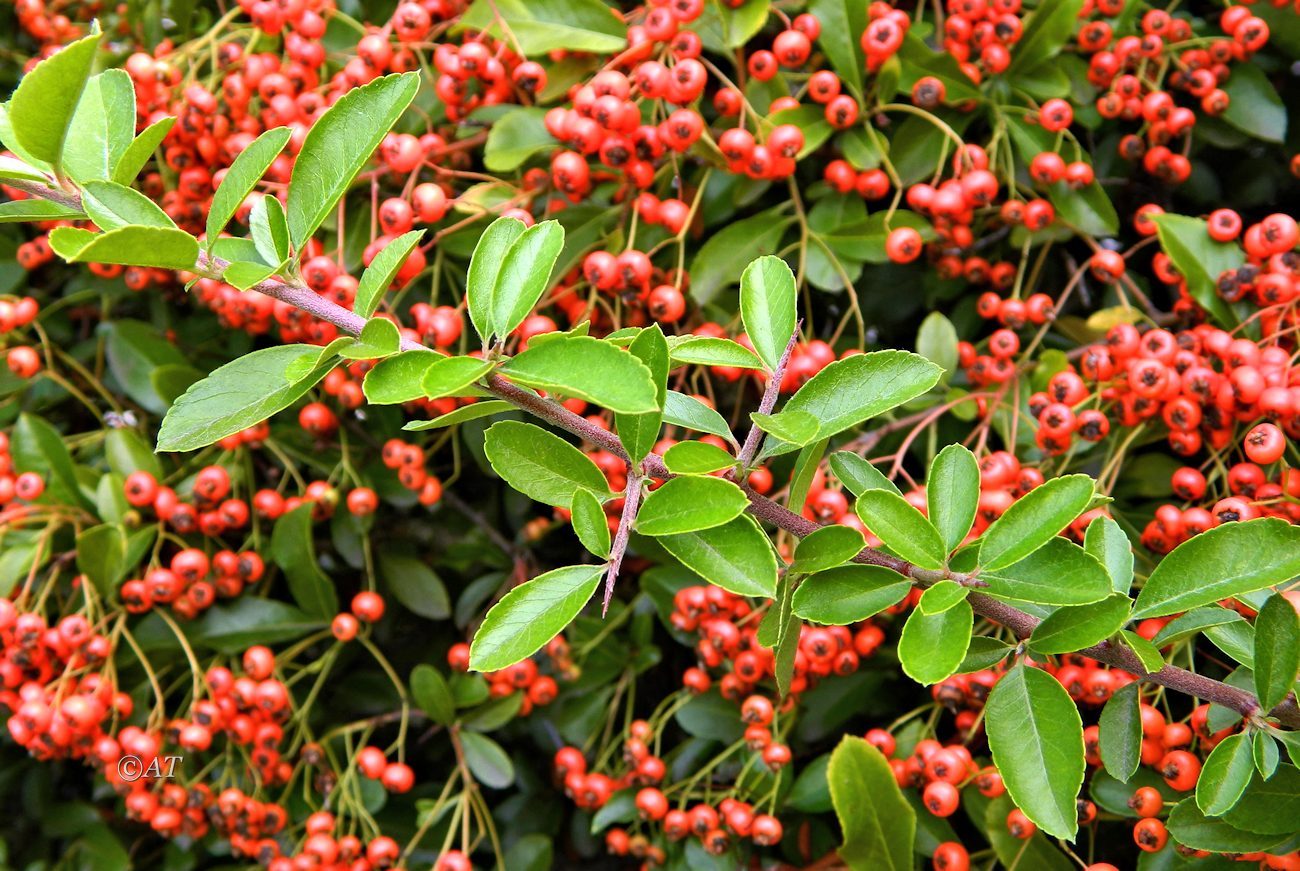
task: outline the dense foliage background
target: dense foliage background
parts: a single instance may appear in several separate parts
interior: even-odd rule
[[[0,864],[16,868],[415,867],[752,867],[1131,868],[1300,867],[1297,714],[1300,452],[1295,132],[1300,21],[1291,5],[991,0],[891,6],[859,0],[675,0],[610,8],[600,0],[17,2],[0,53],[3,92],[64,44],[97,73],[50,165],[18,134],[54,113],[74,74],[9,102],[0,137],[14,155],[65,182],[42,191],[15,159],[0,168],[0,454],[0,691],[12,740],[0,740]],[[673,524],[618,529],[629,469],[598,437],[628,412],[565,385],[505,376],[561,396],[572,416],[543,441],[476,371],[453,389],[403,387],[397,329],[384,322],[349,346],[335,318],[283,287],[401,327],[400,340],[467,356],[485,332],[465,299],[478,263],[538,292],[493,351],[542,348],[555,330],[632,342],[661,327],[673,360],[649,443],[674,472],[731,468],[773,369],[782,399],[861,350],[910,349],[934,362],[905,386],[847,377],[832,392],[893,397],[827,430],[834,403],[758,421],[770,436],[727,523],[753,504],[782,560],[801,559],[778,586],[738,556],[730,575],[698,570]],[[489,609],[523,582],[573,564],[591,598],[614,535],[628,547],[606,615],[594,601],[568,626],[533,615],[491,651],[467,645]],[[413,80],[408,95],[336,129],[336,157],[374,137],[356,167],[319,163],[319,185],[348,190],[305,227],[280,207],[312,123],[345,94],[391,95]],[[199,432],[163,415],[203,376],[240,357],[243,406]],[[972,542],[1033,492],[1012,539],[1047,534],[1000,567],[1040,552],[1035,574],[977,580]],[[164,233],[91,255],[72,225],[109,230],[161,221],[195,235],[235,234],[201,256]],[[541,227],[531,259],[479,241],[501,215]],[[799,333],[755,330],[783,313],[741,309],[746,299],[797,288]],[[1068,782],[1080,743],[1088,763],[1077,810],[1032,769]],[[183,758],[163,777],[123,775],[122,756]],[[1028,707],[991,714],[984,703],[1006,673]],[[706,513],[742,490],[711,481],[683,503]],[[841,530],[794,554],[809,529],[762,497]],[[1026,755],[991,760],[987,733],[999,730]],[[247,185],[213,197],[241,153]],[[556,490],[539,467],[590,480]],[[847,564],[865,542],[885,568]],[[1166,662],[1192,672],[1139,682]],[[366,376],[382,356],[391,382]]]

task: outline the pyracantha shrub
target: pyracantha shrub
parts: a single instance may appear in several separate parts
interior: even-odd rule
[[[891,5],[880,0],[654,0],[643,6],[588,0],[241,0],[236,4],[18,1],[2,57],[10,95],[0,115],[0,540],[0,703],[6,726],[0,861],[13,867],[350,869],[577,866],[607,852],[618,867],[1151,869],[1300,868],[1300,350],[1300,238],[1288,106],[1299,100],[1300,5],[974,0]]]

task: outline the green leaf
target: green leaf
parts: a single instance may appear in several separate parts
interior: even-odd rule
[[[667,378],[669,370],[669,352],[667,342],[658,324],[640,331],[628,347],[628,352],[642,362],[649,370],[656,393],[656,410],[642,414],[615,414],[616,430],[623,445],[634,463],[640,463],[653,449],[659,437],[664,415],[659,409],[665,405],[667,397]]]
[[[213,196],[206,224],[206,245],[209,250],[247,197],[252,191],[292,136],[292,130],[288,127],[276,127],[262,133],[237,156],[230,166]]]
[[[713,444],[689,440],[676,443],[664,453],[663,460],[669,471],[677,475],[705,475],[735,466],[737,460],[733,455]]]
[[[354,310],[358,315],[368,318],[377,310],[385,292],[389,288],[398,272],[406,262],[411,252],[426,232],[422,229],[410,231],[392,240],[377,254],[363,273],[357,288]]]
[[[127,534],[120,524],[103,524],[86,530],[76,537],[76,560],[78,570],[93,583],[97,592],[105,599],[111,599],[118,584],[134,566],[127,564]]]
[[[295,607],[281,601],[250,596],[242,596],[231,604],[217,604],[191,625],[193,630],[188,633],[191,642],[229,655],[240,654],[253,644],[274,644],[301,637],[322,627],[323,623],[309,618]]]
[[[432,351],[414,350],[399,353],[382,360],[366,373],[363,383],[363,392],[369,404],[398,404],[412,401],[424,397],[423,379],[426,372],[436,363],[446,358]]]
[[[384,552],[379,555],[379,569],[384,585],[401,604],[413,613],[430,620],[445,620],[451,615],[451,605],[445,584],[425,560],[400,553]]]
[[[82,185],[82,205],[88,217],[101,229],[107,231],[115,230],[132,224],[176,229],[176,224],[154,201],[134,189],[108,181],[89,181]]]
[[[1049,654],[1062,654],[1084,649],[1109,638],[1121,629],[1127,621],[1132,602],[1124,594],[1113,594],[1101,601],[1085,605],[1067,606],[1056,609],[1035,628],[1029,641],[1030,647],[1038,653]]]
[[[1264,71],[1255,65],[1247,63],[1234,66],[1228,80],[1222,87],[1231,99],[1228,106],[1221,116],[1222,120],[1239,130],[1257,139],[1280,143],[1285,140],[1288,122],[1287,110]]]
[[[115,473],[125,477],[136,471],[142,470],[153,474],[155,478],[162,478],[164,474],[157,456],[152,449],[136,431],[128,428],[109,429],[105,437],[104,453],[110,469]]]
[[[333,358],[318,365],[307,374],[294,380],[287,380],[285,372],[296,362],[306,357],[317,358],[321,349],[315,345],[291,344],[258,350],[227,363],[190,387],[169,409],[159,429],[157,450],[163,452],[195,450],[261,422],[295,402],[324,377],[334,364]]]
[[[691,297],[701,305],[708,303],[723,289],[736,283],[748,263],[761,256],[774,254],[779,247],[782,236],[795,219],[776,210],[769,210],[730,224],[710,236],[699,249],[692,261],[689,270],[691,277]]]
[[[1113,593],[1105,569],[1096,558],[1064,538],[1054,538],[1048,543],[1020,561],[997,571],[982,570],[978,577],[988,585],[984,592],[1006,598],[1046,605],[1078,605],[1099,602]]]
[[[917,354],[896,350],[886,350],[851,356],[831,363],[806,382],[785,405],[780,415],[795,411],[811,414],[820,421],[819,438],[827,438],[923,394],[937,383],[941,369]]]
[[[787,575],[781,578],[773,607],[763,622],[774,621],[778,628],[778,636],[774,645],[773,674],[777,687],[779,698],[784,698],[789,692],[794,673],[794,668],[797,657],[803,622],[792,613],[792,579]]]
[[[1057,0],[1038,5],[1030,16],[1020,39],[1014,47],[1011,63],[1007,70],[1008,75],[1031,69],[1057,54],[1073,33],[1082,4],[1082,0]]]
[[[1230,328],[1237,325],[1237,319],[1232,310],[1217,292],[1217,279],[1223,272],[1239,268],[1245,261],[1244,253],[1236,243],[1215,241],[1210,238],[1205,220],[1175,214],[1164,214],[1154,218],[1160,245],[1187,282],[1188,291],[1195,300],[1208,311],[1220,325]]]
[[[156,121],[139,133],[124,151],[113,170],[111,180],[124,185],[132,183],[158,148],[176,121],[175,117],[169,116]]]
[[[267,194],[257,199],[249,214],[250,235],[262,260],[268,264],[278,265],[286,261],[290,254],[288,231],[284,210],[280,201],[275,195]]]
[[[514,421],[498,421],[484,432],[484,450],[492,466],[503,479],[513,487],[536,501],[569,509],[575,490],[585,489],[603,497],[609,493],[606,478],[594,462],[578,449],[561,438],[535,425]]]
[[[580,565],[553,570],[515,587],[488,611],[471,644],[470,668],[475,671],[488,672],[503,669],[535,653],[560,632],[575,618],[592,596],[604,569],[603,565]]]
[[[564,230],[558,222],[550,220],[541,222],[525,230],[506,251],[497,274],[492,297],[492,329],[500,338],[509,335],[521,324],[541,298],[549,283],[551,275],[564,244]]]
[[[1134,560],[1131,542],[1118,523],[1109,517],[1099,516],[1090,521],[1085,534],[1084,549],[1098,559],[1106,569],[1115,592],[1127,595],[1132,585],[1134,570]]]
[[[997,639],[979,635],[974,635],[968,648],[966,655],[957,672],[965,674],[992,668],[997,665],[1016,649],[1015,647]]]
[[[306,504],[282,515],[275,522],[271,542],[271,557],[285,573],[290,591],[295,601],[307,616],[324,621],[332,619],[339,611],[338,597],[332,582],[318,566],[313,539],[312,505]]]
[[[67,262],[83,262],[146,266],[165,269],[188,270],[194,268],[198,254],[198,242],[185,231],[173,228],[131,225],[103,233],[83,235],[75,228],[59,227],[50,234],[50,244]],[[75,240],[73,246],[64,245],[62,240]]]
[[[743,491],[733,482],[720,478],[705,476],[683,476],[670,479],[648,495],[637,515],[636,528],[642,535],[657,536],[677,535],[720,526],[741,515],[749,503]]]
[[[1121,630],[1120,639],[1139,659],[1147,673],[1154,673],[1159,671],[1165,664],[1160,650],[1148,640],[1129,630]]]
[[[111,69],[89,78],[71,121],[63,155],[64,169],[73,180],[83,184],[89,180],[111,180],[116,167],[134,138],[136,118],[135,89],[130,77],[124,70]]]
[[[510,786],[515,781],[515,772],[512,762],[500,745],[485,735],[467,731],[459,733],[466,764],[476,781],[490,788],[503,789]]]
[[[512,45],[517,42],[520,51],[527,56],[540,56],[556,49],[597,54],[621,51],[627,47],[625,26],[600,0],[476,0],[460,19],[459,28],[490,33],[503,40],[507,38],[499,22],[508,27]]]
[[[433,722],[448,727],[456,720],[456,709],[454,699],[443,676],[429,664],[419,664],[412,670],[410,681],[411,694],[416,705],[428,715]]]
[[[545,110],[533,107],[518,107],[504,114],[491,126],[484,149],[484,164],[489,171],[496,173],[512,172],[537,153],[554,148],[557,142],[547,130],[544,122]]]
[[[805,446],[818,441],[819,421],[811,414],[797,411],[773,415],[754,412],[750,415],[752,423],[764,432],[789,445]]]
[[[831,468],[837,479],[856,497],[869,490],[878,489],[886,490],[901,496],[901,492],[895,484],[872,464],[862,457],[848,451],[840,451],[831,455],[829,462]]]
[[[1256,771],[1265,779],[1271,778],[1277,770],[1280,760],[1279,742],[1265,731],[1256,731],[1252,737],[1252,755]]]
[[[917,352],[933,362],[944,370],[943,380],[946,382],[956,372],[958,364],[958,338],[955,327],[943,313],[935,311],[929,314],[923,321],[918,331],[916,343]]]
[[[970,591],[968,588],[950,580],[941,580],[927,588],[918,603],[919,609],[927,616],[932,616],[943,613],[961,602],[965,601]]]
[[[482,234],[472,253],[466,280],[466,301],[470,318],[485,347],[495,332],[494,315],[496,284],[507,252],[526,230],[525,224],[516,218],[500,217],[493,221]]]
[[[664,397],[663,416],[664,423],[719,436],[734,444],[736,440],[725,420],[716,410],[694,397],[668,389]]]
[[[451,426],[504,412],[516,410],[510,402],[499,400],[476,401],[434,419],[425,421],[411,421],[402,426],[405,431],[424,431]]]
[[[1039,871],[1073,871],[1076,867],[1040,830],[1025,841],[1015,837],[1008,830],[1007,817],[1015,806],[1008,794],[1004,793],[988,803],[982,820],[978,820],[978,810],[974,813],[1000,864],[1006,868]],[[972,808],[979,808],[971,797]]]
[[[639,414],[657,410],[657,389],[647,366],[636,357],[606,342],[586,336],[566,336],[532,346],[504,363],[500,372],[519,384],[586,400],[615,412]]]
[[[832,67],[854,96],[861,102],[865,65],[860,39],[868,24],[866,7],[852,0],[812,0],[807,9],[822,23],[818,40]]]
[[[913,848],[916,826],[916,812],[903,796],[888,761],[877,747],[860,738],[846,735],[833,751],[827,772],[831,797],[843,834],[843,843],[838,851],[840,859],[855,871],[910,871],[914,867]]]
[[[383,317],[372,317],[364,325],[357,341],[338,347],[338,353],[342,358],[357,360],[379,359],[397,354],[400,350],[401,336],[397,325]]]
[[[931,615],[919,607],[908,616],[898,644],[898,655],[903,671],[919,684],[930,685],[942,681],[954,674],[963,661],[970,642],[973,624],[973,608],[964,598],[947,608]],[[937,586],[926,590],[922,597],[923,602],[927,596],[945,597],[947,591]]]
[[[1099,721],[1099,749],[1101,758],[1107,772],[1119,781],[1127,783],[1137,770],[1141,760],[1142,738],[1140,703],[1140,683],[1133,682],[1116,691],[1104,705]]]
[[[745,44],[761,30],[767,19],[770,7],[770,0],[742,0],[734,6],[729,3],[708,3],[704,5],[702,14],[688,26],[699,33],[704,46],[711,51],[724,54]]]
[[[1276,518],[1224,524],[1190,538],[1163,558],[1149,577],[1137,598],[1133,619],[1168,615],[1286,582],[1300,574],[1300,528]]]
[[[590,490],[578,489],[574,491],[570,509],[572,525],[579,540],[587,550],[604,559],[608,559],[610,555],[611,539],[607,516],[603,509],[599,500]]]
[[[1005,674],[992,689],[985,706],[985,723],[993,759],[1015,804],[1046,834],[1072,841],[1078,829],[1076,803],[1085,770],[1083,728],[1078,709],[1066,690],[1055,678],[1038,669],[1019,664]]]
[[[278,269],[274,266],[269,266],[261,263],[238,261],[229,264],[222,272],[222,281],[241,291],[246,291],[275,274]]]
[[[857,499],[855,509],[869,529],[874,533],[892,550],[904,559],[922,568],[941,569],[948,554],[939,533],[926,517],[902,497],[883,489],[864,491]]]
[[[865,547],[865,540],[858,530],[847,526],[829,525],[815,530],[801,540],[795,549],[794,560],[789,569],[790,572],[807,574],[834,568],[853,558]]]
[[[1268,598],[1259,612],[1255,624],[1254,659],[1253,675],[1257,695],[1264,710],[1268,711],[1283,701],[1300,676],[1300,617],[1292,603],[1280,594],[1274,594]]]
[[[473,357],[464,357],[447,357],[437,360],[425,370],[422,382],[425,398],[432,399],[451,396],[471,395],[470,386],[486,377],[496,365],[491,361]]]
[[[1289,835],[1271,834],[1262,834],[1236,827],[1223,819],[1210,817],[1202,813],[1193,797],[1189,797],[1178,803],[1168,815],[1167,825],[1172,840],[1188,849],[1230,853],[1265,851],[1289,839]]]
[[[777,587],[777,568],[776,559],[767,536],[750,517],[743,515],[720,526],[677,535],[662,536],[657,540],[670,554],[702,578],[736,595],[772,597]]]
[[[1088,507],[1094,495],[1094,481],[1086,475],[1075,474],[1052,479],[1035,488],[1012,504],[983,534],[979,554],[979,564],[985,570],[996,571],[1024,559],[1057,537],[1064,528]]]
[[[64,47],[37,65],[22,78],[7,105],[7,114],[18,144],[31,155],[56,167],[60,165],[67,135],[77,107],[90,75],[101,34],[96,32]]]
[[[288,192],[287,222],[293,249],[299,251],[334,208],[368,160],[413,99],[420,86],[420,74],[412,72],[385,76],[346,93],[312,125],[295,160]]]
[[[738,343],[729,339],[717,337],[685,336],[673,336],[668,339],[671,359],[674,365],[722,366],[752,369],[762,369],[762,363],[754,353]]]
[[[980,488],[979,466],[974,454],[962,445],[954,444],[946,447],[936,455],[930,466],[926,487],[929,520],[940,533],[946,553],[957,547],[971,530],[978,507]]]
[[[1222,819],[1234,826],[1252,832],[1266,834],[1292,836],[1296,831],[1296,820],[1300,818],[1300,770],[1290,765],[1278,766],[1273,776],[1267,779],[1254,778],[1232,809],[1225,813]],[[1294,739],[1300,736],[1296,731],[1278,734],[1285,741],[1294,746]],[[1257,732],[1257,736],[1270,737],[1264,732]]]
[[[795,591],[792,604],[795,614],[809,621],[829,625],[847,625],[864,620],[896,604],[906,596],[911,588],[911,582],[896,573],[878,566],[849,565],[818,572],[805,579]]]
[[[29,412],[21,412],[11,432],[11,456],[14,473],[37,472],[44,478],[46,487],[41,501],[52,501],[61,504],[76,504],[88,509],[93,505],[81,491],[73,462],[63,435],[43,418]]]
[[[83,218],[84,214],[79,210],[47,200],[30,198],[25,200],[19,200],[0,203],[0,223],[32,222]]]
[[[1207,757],[1196,785],[1195,800],[1202,813],[1210,817],[1221,816],[1234,806],[1250,782],[1254,774],[1253,750],[1251,740],[1246,734],[1238,733],[1224,738]]]
[[[51,180],[44,172],[31,166],[20,159],[0,154],[0,178],[25,180],[37,182],[48,185]]]
[[[782,258],[769,255],[753,261],[746,267],[741,279],[740,302],[743,325],[754,349],[770,371],[775,371],[796,328],[796,291],[794,275],[789,266]]]

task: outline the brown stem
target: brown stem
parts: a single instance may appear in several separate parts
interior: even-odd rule
[[[784,378],[785,371],[799,337],[802,320],[796,323],[795,328],[775,368],[771,374],[760,402],[758,413],[766,415],[771,414],[779,397],[780,386]],[[739,466],[743,473],[747,473],[761,443],[763,432],[757,425],[753,423],[739,454]]]
[[[1145,680],[1233,710],[1245,717],[1260,715],[1260,704],[1252,694],[1169,664],[1154,673],[1146,674],[1136,656],[1125,648],[1105,642],[1078,653],[1094,660],[1135,673]],[[628,462],[628,457],[617,437],[552,401],[517,386],[498,376],[490,376],[486,384],[490,392]],[[270,278],[251,289],[291,305],[350,334],[358,336],[366,320],[306,288]],[[971,577],[955,572],[925,570],[877,549],[866,547],[853,558],[855,562],[886,567],[914,581],[918,586],[927,587],[945,578],[968,584]],[[808,535],[819,526],[742,484],[750,503],[749,510],[756,518],[800,537]],[[1021,638],[1029,637],[1040,621],[1033,616],[984,594],[972,593],[967,597],[976,613],[1015,632]],[[6,185],[64,205],[80,208],[79,195],[21,179],[10,179]],[[1300,707],[1292,696],[1267,713],[1290,729],[1300,729]],[[643,476],[660,479],[672,477],[659,456],[651,452],[642,463]],[[419,343],[405,338],[401,344],[402,350],[429,350]],[[201,272],[220,264],[201,257],[196,267]],[[629,480],[637,473],[629,469]]]
[[[625,491],[624,503],[616,533],[611,548],[606,578],[602,612],[602,617],[606,614],[626,549],[632,526],[636,518],[642,491],[643,479],[629,469]]]

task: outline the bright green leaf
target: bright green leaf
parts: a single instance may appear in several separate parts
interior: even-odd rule
[[[1133,682],[1116,691],[1105,704],[1099,719],[1099,749],[1101,758],[1107,772],[1116,779],[1127,783],[1137,770],[1141,760],[1142,730],[1140,706],[1140,683]]]
[[[832,801],[843,832],[843,842],[838,851],[840,859],[854,871],[909,871],[914,867],[913,845],[916,827],[916,812],[903,796],[888,762],[880,750],[863,739],[846,735],[832,753],[827,775]]]
[[[850,356],[831,363],[806,382],[784,406],[782,413],[798,411],[813,415],[821,422],[819,438],[827,438],[921,395],[937,383],[941,369],[918,355],[898,350],[887,350]]]
[[[658,543],[684,565],[705,580],[737,595],[773,597],[777,586],[777,569],[776,558],[767,536],[749,516],[742,515],[720,526],[677,535],[666,535],[657,539]]]
[[[1123,594],[1114,594],[1105,599],[1091,604],[1061,607],[1054,611],[1035,628],[1029,641],[1031,648],[1040,654],[1062,654],[1084,649],[1105,640],[1121,629],[1127,621],[1132,602]]]
[[[857,499],[855,509],[861,519],[890,549],[909,562],[926,569],[941,569],[948,553],[939,533],[926,517],[902,497],[883,489],[864,491]]]
[[[1020,561],[1056,537],[1072,521],[1088,507],[1094,495],[1094,481],[1086,475],[1070,475],[1050,480],[1035,488],[1011,505],[983,534],[978,563],[986,570],[994,571]]]
[[[436,361],[425,370],[422,383],[425,398],[432,399],[451,396],[455,397],[467,395],[471,386],[488,375],[495,365],[492,361],[469,356],[443,357]]]
[[[805,579],[795,591],[793,601],[794,613],[809,621],[830,625],[847,625],[864,620],[901,601],[911,589],[911,582],[892,571],[879,566],[849,565],[818,572]]]
[[[1239,733],[1228,736],[1218,743],[1206,759],[1196,784],[1195,798],[1198,808],[1208,817],[1221,816],[1234,806],[1252,779],[1254,772],[1254,766],[1251,742],[1246,734]]]
[[[22,78],[7,105],[7,114],[18,143],[31,155],[54,166],[60,164],[67,134],[93,65],[101,34],[96,32],[69,44],[39,63]]]
[[[700,475],[707,474],[731,467],[736,464],[736,457],[713,444],[699,441],[688,440],[676,443],[664,453],[663,460],[669,471],[678,475]]]
[[[668,480],[647,496],[637,515],[636,530],[642,534],[653,536],[677,535],[720,526],[731,521],[743,513],[749,502],[743,491],[733,482],[720,478],[705,476],[682,476]]]
[[[743,325],[754,349],[770,371],[775,371],[795,330],[796,324],[796,291],[794,275],[789,266],[782,258],[769,255],[753,261],[746,267],[741,279],[740,302]]]
[[[801,540],[795,549],[794,560],[789,571],[807,574],[836,567],[851,559],[865,547],[865,540],[858,530],[848,526],[826,525],[812,532]]]
[[[385,292],[392,283],[398,272],[406,262],[411,252],[426,232],[422,229],[410,231],[392,240],[377,254],[363,273],[357,288],[354,310],[358,315],[369,318],[377,310]]]
[[[553,570],[515,587],[488,611],[471,644],[470,668],[475,671],[488,672],[503,669],[535,653],[560,632],[575,618],[592,596],[604,570],[600,565],[580,565]]]
[[[1259,612],[1255,624],[1253,673],[1256,692],[1263,709],[1267,711],[1279,704],[1294,687],[1300,672],[1300,616],[1291,602],[1279,593],[1268,598]]]
[[[550,505],[569,508],[575,490],[585,489],[602,496],[608,494],[608,486],[604,475],[591,459],[563,439],[535,425],[514,421],[499,421],[487,429],[484,435],[484,450],[494,469],[513,487],[533,499]]]
[[[228,223],[290,139],[293,131],[288,127],[276,127],[262,133],[238,155],[227,170],[211,201],[206,224],[206,245],[209,251]]]
[[[570,507],[572,525],[579,540],[589,551],[603,559],[608,559],[610,554],[611,538],[607,516],[598,498],[588,489],[576,489],[573,494]]]
[[[134,138],[136,118],[135,88],[129,74],[120,69],[111,69],[88,79],[70,124],[62,159],[64,169],[73,180],[82,183],[92,180],[107,180],[113,177],[114,170]]]
[[[948,446],[938,453],[931,464],[926,484],[927,504],[930,521],[939,532],[946,550],[950,551],[959,545],[970,531],[977,511],[980,493],[980,479],[979,466],[974,454],[962,445],[954,444]]]
[[[954,674],[963,661],[970,642],[973,624],[973,608],[964,598],[935,614],[928,614],[919,607],[908,616],[898,644],[898,655],[903,671],[919,684],[930,685],[942,681]],[[922,597],[933,595],[941,597],[946,595],[946,590],[937,586],[926,590]]]
[[[657,390],[647,366],[636,357],[606,342],[586,336],[567,336],[535,345],[507,360],[500,372],[519,384],[586,400],[616,412],[638,414],[657,410]]]

